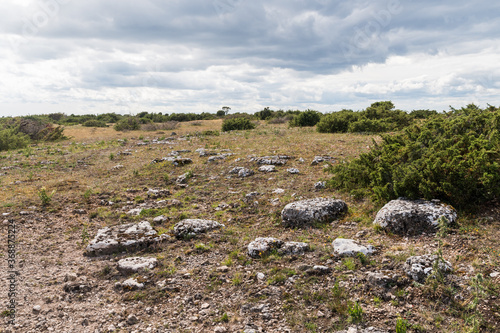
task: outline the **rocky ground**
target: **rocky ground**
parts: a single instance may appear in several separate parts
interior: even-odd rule
[[[291,129],[263,124],[253,131],[213,135],[187,123],[173,133],[127,133],[119,136],[111,129],[90,133],[87,140],[76,138],[58,144],[2,153],[0,161],[2,227],[0,237],[3,257],[0,293],[2,301],[1,332],[397,332],[436,332],[496,332],[500,324],[499,207],[495,202],[484,207],[475,215],[458,212],[455,223],[432,226],[443,215],[451,219],[451,210],[437,214],[433,220],[404,220],[403,226],[381,222],[377,213],[383,207],[366,200],[358,201],[323,185],[328,176],[323,167],[355,156],[369,147],[372,137],[358,135],[321,135],[306,129]],[[15,262],[9,267],[8,236],[15,237]],[[115,233],[116,247],[105,250],[115,226],[124,226]],[[16,302],[14,319],[8,307],[12,299]],[[219,123],[207,123],[207,129],[221,128]]]

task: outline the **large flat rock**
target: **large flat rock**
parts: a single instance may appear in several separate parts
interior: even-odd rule
[[[310,225],[315,222],[327,222],[335,220],[347,212],[348,207],[344,201],[336,199],[324,198],[314,198],[291,203],[285,206],[281,213],[283,225],[289,227],[300,227]]]
[[[97,234],[93,240],[91,240],[86,249],[87,255],[100,255],[111,254],[119,251],[136,249],[160,242],[169,238],[168,234],[159,236],[156,230],[153,229],[148,221],[143,221],[138,223],[132,223],[103,228],[98,230]]]
[[[373,223],[393,233],[401,235],[418,235],[424,232],[435,232],[441,218],[446,223],[450,224],[456,221],[457,213],[453,207],[448,205],[433,201],[417,200],[409,200],[400,198],[389,202],[378,212]]]
[[[177,223],[174,227],[174,233],[177,238],[192,237],[205,232],[225,227],[224,224],[219,223],[215,221],[210,220],[196,219],[185,219]]]

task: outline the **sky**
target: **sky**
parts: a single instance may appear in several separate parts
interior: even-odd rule
[[[223,106],[231,106],[231,112],[255,112],[267,107],[274,109],[312,109],[327,113],[344,109],[362,110],[377,101],[391,100],[398,109],[410,111],[418,109],[449,110],[450,106],[457,108],[473,103],[482,107],[500,104],[500,1],[361,0],[342,1],[314,0],[35,0],[1,0],[0,5],[0,116],[10,116],[62,112],[68,114],[96,114],[109,112],[136,114],[143,111],[168,113],[185,112],[215,112]]]

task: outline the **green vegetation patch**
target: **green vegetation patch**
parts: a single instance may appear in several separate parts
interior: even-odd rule
[[[382,135],[382,143],[374,145],[369,152],[348,163],[343,163],[329,168],[333,176],[329,181],[330,186],[347,191],[358,197],[369,195],[382,202],[399,197],[434,199],[440,199],[459,208],[464,208],[498,198],[500,194],[499,152],[500,144],[500,112],[498,108],[492,107],[483,110],[474,105],[469,105],[465,108],[455,109],[441,116],[432,118],[420,125],[415,124],[407,128],[401,133],[394,135]]]

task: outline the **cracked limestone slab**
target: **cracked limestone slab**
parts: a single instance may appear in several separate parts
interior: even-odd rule
[[[99,229],[94,239],[90,241],[90,242],[86,248],[86,255],[102,255],[111,254],[120,251],[142,248],[152,244],[161,242],[169,238],[169,236],[165,234],[160,236],[157,231],[153,229],[148,221],[144,221],[137,223],[132,223],[107,227]]]

